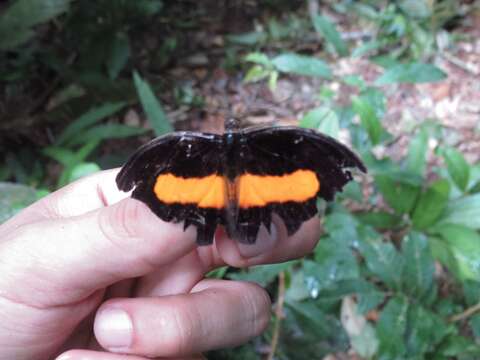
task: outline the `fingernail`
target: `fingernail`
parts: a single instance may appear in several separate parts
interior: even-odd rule
[[[269,252],[275,245],[277,241],[278,232],[276,226],[272,221],[270,228],[270,232],[269,233],[264,225],[260,226],[256,241],[254,244],[250,244],[238,243],[239,252],[243,257],[250,258],[254,257],[261,254]]]
[[[129,347],[132,343],[133,325],[130,316],[124,310],[117,308],[105,308],[98,313],[94,325],[94,331],[97,339],[101,345],[110,350],[121,350]]]

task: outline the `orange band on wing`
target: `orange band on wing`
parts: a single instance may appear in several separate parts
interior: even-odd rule
[[[320,188],[320,184],[315,172],[308,170],[298,170],[289,174],[278,176],[267,176],[247,174],[240,176],[238,183],[238,200],[240,208],[245,208],[257,206],[264,206],[270,203],[283,203],[291,201],[296,202],[303,202],[315,196],[318,192]]]
[[[192,204],[202,208],[224,208],[226,203],[226,187],[224,177],[214,174],[209,176],[198,178],[189,178],[177,177],[171,174],[162,174],[157,177],[154,187],[154,192],[159,200],[165,203],[170,204],[176,203],[183,204]]]

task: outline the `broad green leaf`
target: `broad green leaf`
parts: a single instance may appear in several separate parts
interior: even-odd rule
[[[290,301],[286,303],[288,309],[292,311],[298,323],[301,324],[301,330],[305,333],[310,332],[315,335],[316,338],[329,338],[335,341],[346,341],[348,337],[340,323],[336,318],[331,315],[324,312],[314,301],[310,300],[311,301],[304,301],[300,302],[294,301]]]
[[[117,112],[125,107],[126,103],[122,102],[116,103],[108,103],[91,109],[69,124],[58,137],[55,144],[58,146],[62,145],[72,140],[74,140],[77,135],[87,128],[95,124],[101,120]]]
[[[444,213],[439,220],[439,222],[444,223],[450,223],[462,225],[469,227],[473,229],[480,229],[480,193],[478,193],[473,195],[459,198],[454,200],[450,201],[447,206]]]
[[[135,127],[119,124],[102,124],[90,128],[84,131],[69,142],[72,146],[84,144],[90,141],[98,140],[111,139],[123,138],[143,134],[148,130],[141,128]]]
[[[455,329],[453,325],[448,325],[441,317],[430,311],[415,303],[413,303],[408,307],[406,339],[407,354],[405,358],[410,359],[421,359],[426,358],[427,353],[431,353],[435,350],[437,345],[447,336],[455,332]]]
[[[462,154],[457,150],[453,148],[447,148],[443,150],[443,154],[447,167],[449,173],[451,177],[460,190],[465,191],[467,187],[469,181],[470,171],[469,165],[466,161]]]
[[[467,280],[469,279],[479,281],[480,279],[480,236],[476,231],[462,225],[448,224],[435,226],[435,231],[444,240],[445,246],[449,247],[452,254],[456,261],[456,269],[452,269],[452,271],[456,271],[461,280]]]
[[[50,21],[59,15],[68,11],[72,0],[18,0],[12,1],[10,6],[5,9],[0,17],[0,49],[5,50],[11,49],[24,43],[36,34],[33,29],[34,26]]]
[[[312,128],[335,138],[338,138],[339,128],[339,121],[337,116],[335,112],[331,109],[327,107],[323,106],[309,111],[300,121],[300,126],[308,128]]]
[[[355,213],[356,217],[362,222],[366,224],[370,225],[378,229],[389,229],[393,228],[397,226],[401,223],[401,217],[397,215],[382,211],[372,212]]]
[[[290,73],[299,75],[319,77],[331,78],[332,74],[330,68],[326,63],[319,59],[310,56],[300,55],[293,53],[284,53],[286,54],[279,55],[272,59],[272,63],[275,67],[278,70],[285,73]]]
[[[252,62],[256,64],[262,65],[264,67],[268,68],[272,68],[273,66],[272,62],[268,56],[266,54],[258,52],[252,52],[254,53],[250,53],[245,57],[245,61]]]
[[[333,282],[345,279],[350,279],[359,277],[359,271],[356,259],[355,259],[350,248],[344,246],[340,246],[335,240],[335,238],[327,238],[320,241],[315,249],[315,254],[316,270],[317,276],[320,282],[319,287],[322,288],[327,286]]]
[[[436,352],[447,357],[446,359],[475,360],[480,358],[480,345],[475,344],[472,340],[462,336],[458,335],[452,335],[447,338],[439,347]]]
[[[143,108],[154,131],[157,136],[166,133],[170,132],[173,130],[172,126],[168,120],[164,111],[160,103],[155,96],[149,84],[141,78],[137,72],[134,72],[133,76],[135,85],[137,90],[137,93]]]
[[[83,162],[74,166],[70,172],[68,182],[72,182],[77,180],[83,177],[100,171],[101,169],[96,163],[90,162]]]
[[[397,176],[400,173],[392,173],[390,174],[383,174],[375,176],[375,181],[386,202],[399,214],[409,213],[415,204],[420,191],[420,186],[415,185]]]
[[[426,238],[422,233],[413,232],[404,238],[402,246],[402,254],[404,255],[405,263],[403,274],[402,273],[405,292],[417,299],[420,301],[430,300],[435,293],[435,287],[434,276],[435,268],[434,261]]]
[[[352,107],[355,112],[359,115],[362,125],[366,130],[373,145],[378,144],[381,138],[382,132],[383,134],[383,129],[379,119],[376,114],[375,110],[366,100],[361,97],[356,96],[352,98]]]
[[[406,162],[406,170],[409,171],[414,172],[422,176],[425,174],[426,165],[427,159],[426,155],[428,150],[428,132],[423,128],[410,140]]]
[[[418,229],[425,229],[434,224],[442,214],[448,204],[450,191],[450,183],[445,179],[440,179],[431,184],[425,191],[421,193],[412,215],[412,221],[414,226]]]
[[[409,304],[404,297],[394,296],[387,304],[382,311],[376,328],[377,332],[377,336],[380,342],[379,351],[379,359],[383,360],[402,359],[406,359],[405,355],[407,350],[404,341],[407,325],[407,317]]]
[[[282,271],[288,270],[296,261],[291,261],[289,262],[276,264],[255,266],[250,268],[246,271],[237,272],[233,273],[229,273],[228,277],[235,280],[252,281],[257,283],[262,286],[266,286],[276,278],[278,274]]]
[[[404,259],[391,243],[373,242],[361,241],[358,245],[358,250],[365,260],[366,265],[369,271],[378,278],[385,282],[390,288],[397,290],[401,289],[402,271],[405,265]]]
[[[312,20],[313,24],[316,31],[325,38],[325,40],[332,44],[339,56],[348,56],[348,48],[346,43],[344,42],[333,23],[325,17],[320,15],[313,15]]]
[[[434,65],[422,63],[409,63],[405,64],[399,64],[388,69],[374,82],[378,86],[396,83],[420,83],[440,81],[446,78],[446,74]]]
[[[37,200],[36,190],[34,188],[24,185],[6,182],[0,182],[0,224],[4,222],[11,217],[17,214],[21,210]]]

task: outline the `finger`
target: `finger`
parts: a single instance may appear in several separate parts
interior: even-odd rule
[[[269,235],[268,232],[260,233],[255,244],[250,245],[246,244],[241,244],[236,241],[229,238],[224,231],[218,231],[215,238],[215,247],[211,249],[212,253],[210,257],[202,256],[210,259],[209,270],[216,267],[227,265],[238,267],[244,267],[261,264],[281,262],[301,257],[311,252],[317,243],[320,237],[320,222],[317,216],[303,223],[297,232],[290,236],[288,236],[286,227],[278,216],[274,216],[272,223],[272,230]]]
[[[100,307],[95,320],[94,330],[98,342],[109,351],[147,356],[177,356],[185,354],[197,353],[218,348],[238,345],[261,333],[268,324],[270,316],[270,301],[265,291],[255,284],[246,282],[234,282],[219,280],[210,280],[201,283],[195,293],[156,298],[112,299]]]
[[[86,350],[71,350],[60,355],[56,360],[151,360],[151,358],[148,358],[131,355],[115,354],[105,352],[101,352]],[[178,358],[163,358],[163,360],[204,360],[205,358],[201,355],[194,355]]]
[[[278,217],[274,217],[274,226],[280,230],[272,230],[273,239],[264,238],[270,234],[261,234],[254,245],[243,245],[229,238],[221,229],[217,231],[214,246],[206,247],[199,247],[174,263],[157,269],[139,280],[136,289],[135,294],[142,297],[171,295],[189,292],[192,287],[210,271],[221,266],[230,265],[236,267],[245,267],[255,265],[280,262],[301,257],[309,253],[314,247],[320,237],[320,225],[317,217],[305,222],[295,234],[289,237],[282,221]]]
[[[36,306],[53,306],[80,300],[94,291],[121,280],[140,276],[152,271],[157,267],[174,261],[195,248],[195,230],[191,227],[185,231],[180,224],[167,223],[162,221],[150,211],[146,205],[134,199],[125,199],[118,203],[83,215],[66,219],[49,220],[24,226],[14,233],[15,237],[0,244],[0,274],[0,288],[17,300]]]

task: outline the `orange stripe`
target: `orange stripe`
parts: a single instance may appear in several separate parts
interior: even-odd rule
[[[154,187],[154,192],[159,200],[168,204],[176,203],[183,204],[194,204],[199,207],[204,208],[224,208],[226,204],[226,185],[223,177],[215,174],[200,178],[187,178],[177,177],[171,174],[162,174],[157,177]]]
[[[289,174],[278,176],[266,176],[247,174],[240,176],[238,183],[238,200],[240,208],[245,208],[257,206],[263,206],[273,202],[283,203],[288,201],[303,202],[315,196],[321,187],[315,172],[308,170],[298,170]]]

